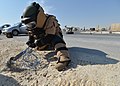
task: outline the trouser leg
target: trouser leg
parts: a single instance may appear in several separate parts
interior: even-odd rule
[[[66,44],[62,38],[58,36],[55,36],[52,42],[53,42],[54,46],[55,49],[58,57],[59,57],[58,61],[56,65],[56,69],[58,69],[60,71],[64,69],[69,63],[70,62],[68,48],[67,50]]]

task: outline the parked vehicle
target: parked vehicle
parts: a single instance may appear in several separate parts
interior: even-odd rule
[[[1,34],[3,29],[6,28],[10,27],[12,25],[8,24],[3,24],[5,25],[0,26],[0,34]]]
[[[67,34],[74,34],[73,29],[73,27],[69,28],[67,28],[66,33]]]
[[[13,26],[3,29],[2,32],[4,34],[9,38],[13,37],[10,35],[17,36],[20,34],[27,34],[28,32],[26,29],[28,28],[22,23],[16,23],[18,24],[14,24]]]
[[[95,31],[95,28],[90,28],[90,31]]]

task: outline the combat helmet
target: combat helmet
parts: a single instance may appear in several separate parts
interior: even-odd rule
[[[45,16],[43,8],[38,4],[38,3],[34,2],[32,3],[28,6],[26,8],[24,11],[22,16],[21,17],[21,22],[25,24],[27,24],[33,21],[37,23],[35,24],[38,26],[40,25],[37,25],[38,21],[40,21],[40,18],[38,20],[38,16],[40,16],[42,14]],[[42,18],[44,17],[41,17],[41,19]],[[44,19],[42,19],[42,20],[43,20]]]

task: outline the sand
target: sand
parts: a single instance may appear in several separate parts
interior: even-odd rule
[[[50,58],[54,56],[54,53],[49,51],[39,51],[40,54],[42,58],[43,58],[46,65],[43,67],[35,71],[33,70],[27,70],[16,72],[17,71],[12,71],[6,70],[8,71],[3,71],[1,70],[5,68],[5,64],[8,59],[12,56],[14,56],[27,47],[25,43],[24,42],[13,39],[8,39],[0,38],[0,71],[1,69],[0,76],[0,86],[120,86],[120,63],[119,61],[112,58],[111,58],[104,53],[99,51],[95,51],[100,53],[98,54],[100,55],[93,53],[95,52],[91,50],[91,52],[84,52],[84,50],[80,48],[81,49],[74,47],[68,47],[69,49],[70,55],[71,60],[72,60],[70,64],[66,70],[60,72],[55,69],[54,67],[55,61],[50,60]]]

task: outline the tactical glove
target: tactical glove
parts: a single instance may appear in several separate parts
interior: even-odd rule
[[[28,41],[28,42],[25,43],[30,47],[33,48],[37,47],[36,46],[36,44],[34,43],[32,43]]]
[[[40,47],[45,46],[43,45],[47,45],[46,44],[43,39],[39,39],[36,41],[36,45]]]
[[[37,46],[35,45],[37,44],[33,43],[29,45],[29,47],[34,48]]]

